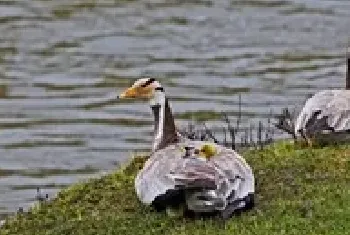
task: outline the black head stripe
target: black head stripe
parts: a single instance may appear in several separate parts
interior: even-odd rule
[[[156,87],[155,90],[164,92],[164,88],[162,87]]]
[[[156,80],[153,78],[149,78],[151,79],[148,79],[145,83],[140,86],[142,87],[146,87],[154,82]]]

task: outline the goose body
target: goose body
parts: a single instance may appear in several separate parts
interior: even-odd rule
[[[340,139],[345,140],[350,137],[350,90],[325,90],[317,93],[307,100],[295,123],[295,133],[300,135],[307,139],[312,138],[329,139],[336,140]]]
[[[254,177],[251,169],[244,159],[234,151],[212,143],[217,151],[215,155],[210,160],[194,155],[185,158],[183,149],[190,145],[199,150],[205,142],[201,141],[183,141],[166,147],[153,153],[137,176],[135,184],[137,194],[142,202],[146,204],[151,204],[157,200],[159,196],[165,195],[174,191],[184,189],[187,207],[191,210],[199,212],[209,212],[217,210],[224,210],[230,204],[239,202],[237,208],[246,206],[245,200],[247,196],[254,193]]]
[[[151,78],[143,78],[136,81],[134,85],[121,94],[119,98],[146,98],[150,100],[150,104],[155,118],[154,141],[152,148],[152,154],[138,174],[135,180],[135,187],[137,195],[142,203],[159,207],[166,207],[180,201],[185,204],[187,209],[196,212],[220,212],[223,217],[228,218],[237,210],[242,209],[247,209],[253,205],[254,185],[254,176],[251,168],[241,156],[233,150],[224,147],[216,144],[203,141],[195,141],[187,139],[178,134],[176,130],[170,106],[163,89],[158,81]]]

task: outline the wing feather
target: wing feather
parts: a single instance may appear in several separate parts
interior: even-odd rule
[[[295,129],[295,133],[298,134],[301,132],[312,134],[322,133],[325,131],[331,130],[335,132],[342,132],[350,130],[350,91],[346,90],[326,90],[317,93],[306,102],[296,121]]]
[[[241,156],[234,151],[215,144],[217,151],[217,155],[213,157],[208,161],[197,158],[183,158],[184,153],[180,150],[185,146],[191,145],[198,149],[206,142],[200,141],[186,141],[188,142],[175,144],[167,147],[154,153],[146,163],[144,167],[136,177],[135,184],[137,194],[141,201],[146,204],[151,204],[156,197],[179,188],[191,189],[188,197],[194,202],[196,209],[201,210],[211,203],[206,201],[201,204],[199,198],[210,195],[215,201],[214,205],[220,205],[217,209],[224,209],[227,204],[236,200],[245,198],[249,194],[254,194],[254,178],[253,173],[250,167]],[[217,204],[218,200],[223,203]]]

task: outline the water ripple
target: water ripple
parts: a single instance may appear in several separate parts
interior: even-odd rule
[[[178,125],[185,125],[189,121],[207,121],[209,126],[223,127],[221,112],[227,112],[233,119],[237,117],[240,108],[245,128],[261,119],[266,119],[286,106],[293,107],[301,105],[308,96],[321,89],[344,87],[345,67],[344,52],[349,39],[350,1],[312,0],[171,0],[141,1],[133,0],[113,1],[109,0],[47,1],[38,0],[26,1],[0,1],[0,123],[0,215],[16,211],[20,205],[26,207],[33,203],[36,187],[44,188],[52,196],[59,189],[74,182],[101,174],[118,166],[133,154],[149,151],[153,127],[151,113],[146,101],[120,101],[115,97],[140,76],[154,76],[163,84],[170,99]],[[239,108],[238,94],[243,98]]]

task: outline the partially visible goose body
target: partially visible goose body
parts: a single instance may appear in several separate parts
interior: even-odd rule
[[[121,94],[119,98],[148,98],[155,118],[154,139],[152,154],[138,174],[135,180],[135,187],[138,198],[145,204],[154,206],[158,208],[163,208],[180,203],[184,203],[189,211],[198,212],[219,212],[223,218],[229,218],[234,213],[243,209],[248,209],[253,206],[254,184],[254,177],[251,168],[241,156],[235,151],[213,143],[189,140],[181,136],[176,130],[172,113],[168,100],[160,83],[152,78],[143,78],[138,80],[129,88]]]
[[[317,93],[307,100],[295,123],[295,133],[306,139],[311,146],[313,139],[327,142],[334,141],[343,141],[350,140],[350,90],[325,90]]]

